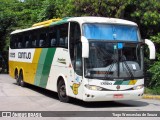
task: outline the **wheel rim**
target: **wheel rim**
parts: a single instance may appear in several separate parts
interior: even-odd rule
[[[65,98],[66,98],[66,89],[64,83],[60,88],[59,95],[60,93],[60,97]]]

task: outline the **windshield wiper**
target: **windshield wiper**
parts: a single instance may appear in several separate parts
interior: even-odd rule
[[[113,61],[110,66],[108,70],[107,72],[106,70],[106,73],[110,73],[116,63],[118,63],[118,58],[117,60],[115,56],[114,56],[112,57]],[[111,78],[107,76],[110,74],[106,74],[105,78],[106,77],[107,78]],[[112,75],[113,77],[113,74]]]
[[[134,79],[134,76],[127,63],[124,57],[124,55],[119,56],[123,59],[121,59],[122,65],[123,63],[126,67],[130,75],[131,79]]]

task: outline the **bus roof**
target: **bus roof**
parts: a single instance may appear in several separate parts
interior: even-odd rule
[[[58,25],[64,23],[66,23],[70,21],[74,21],[80,23],[81,26],[84,23],[104,23],[113,24],[117,24],[130,25],[137,26],[137,24],[133,22],[126,20],[114,18],[98,17],[88,16],[90,17],[68,17],[61,19],[57,18],[59,19],[53,19],[41,22],[34,24],[33,25],[31,28],[16,30],[11,33],[12,34],[14,34],[27,31],[36,29],[41,28],[45,28],[43,27]]]
[[[36,29],[45,27],[42,25],[41,26],[31,27],[32,28],[20,29],[16,30],[10,33],[13,34],[14,34],[27,31]]]
[[[112,18],[100,17],[95,17],[92,16],[88,17],[77,17],[69,18],[68,21],[76,21],[82,24],[85,23],[102,23],[117,24],[130,25],[137,26],[137,24],[133,22],[126,20],[116,18]]]

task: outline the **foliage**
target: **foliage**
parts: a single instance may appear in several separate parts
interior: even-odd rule
[[[155,35],[160,31],[160,27],[156,27],[159,26],[160,26],[160,1],[158,0],[144,0],[142,1],[138,0],[134,0],[130,2],[126,8],[125,18],[133,21],[137,23],[138,23],[139,26],[141,31],[142,37],[145,38]]]
[[[152,64],[149,70],[149,72],[153,73],[152,74],[152,77],[150,83],[151,86],[149,87],[154,87],[152,88],[159,86],[160,86],[160,79],[159,81],[160,75],[160,49],[158,49],[160,46],[160,34],[159,32],[156,36],[152,36],[151,39],[155,42],[157,50],[156,48],[157,55],[156,53],[157,59],[154,63],[155,64]]]
[[[39,13],[40,15],[42,3],[44,1],[36,0],[27,0],[24,2],[20,2],[17,0],[1,0],[0,9],[0,36],[3,36],[0,39],[0,47],[1,45],[0,51],[5,50],[6,50],[9,40],[9,36],[10,32],[16,29],[29,27],[30,26],[34,23],[32,22],[37,22],[38,16]]]
[[[155,87],[151,89],[152,88],[145,88],[144,94],[145,93],[146,94],[159,95],[160,95],[160,87],[158,86],[159,87]]]
[[[11,11],[11,7],[12,1],[11,4],[9,0],[4,1],[6,0],[2,0],[0,3],[0,12],[1,10],[0,15],[0,37],[1,35],[0,40],[0,44],[1,48],[0,46],[0,51],[2,51],[4,46],[5,42],[6,33],[8,32],[8,28],[11,26],[14,26],[15,24],[15,20],[14,18],[15,14]]]
[[[74,16],[98,16],[111,17],[120,18],[136,22],[139,26],[142,38],[151,38],[156,44],[156,48],[159,48],[160,48],[160,1],[158,0],[102,0],[21,0],[25,2],[22,2],[19,0],[1,0],[0,3],[0,47],[0,51],[6,50],[9,43],[9,35],[13,30],[18,29],[29,27],[33,24],[37,22],[54,18],[60,18]],[[145,59],[147,66],[146,64],[147,73],[151,74],[147,82],[148,86],[152,87],[156,85],[156,86],[160,85],[158,80],[160,76],[159,68],[160,64],[160,50],[157,49],[157,58],[155,62],[150,62],[147,58]]]

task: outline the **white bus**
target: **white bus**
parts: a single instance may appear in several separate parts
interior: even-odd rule
[[[144,90],[144,65],[143,46],[145,43],[149,46],[150,54],[150,59],[155,59],[155,46],[149,39],[142,40],[136,23],[129,21],[120,19],[99,17],[69,17],[71,18],[58,19],[54,19],[35,24],[30,28],[13,31],[11,35],[9,55],[9,75],[16,79],[18,85],[25,86],[26,83],[41,87],[53,91],[58,92],[59,99],[63,102],[68,102],[71,97],[86,101],[91,101],[130,100],[139,99],[142,97]]]

